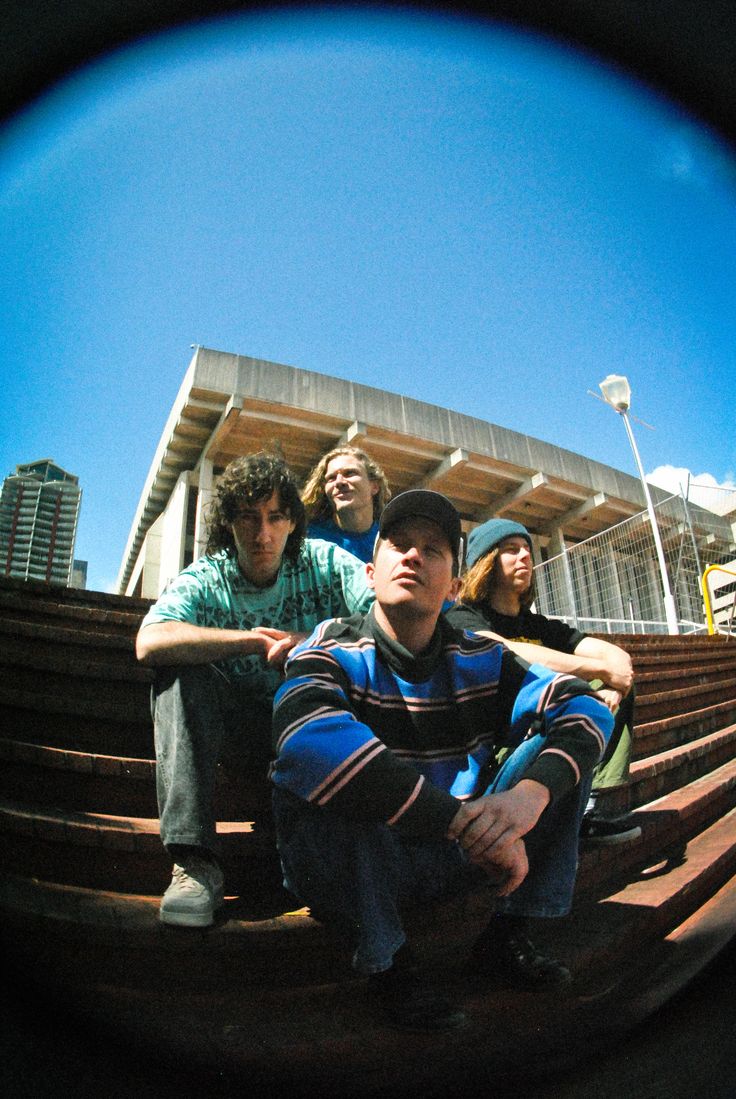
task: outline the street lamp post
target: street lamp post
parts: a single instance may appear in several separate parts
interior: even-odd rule
[[[622,417],[633,453],[644,493],[658,559],[662,585],[666,620],[669,634],[679,634],[678,617],[674,599],[670,586],[660,533],[650,493],[628,415],[631,397],[631,389],[626,376],[609,375],[599,385],[604,399]]]

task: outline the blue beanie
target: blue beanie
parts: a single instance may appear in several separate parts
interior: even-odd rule
[[[525,526],[513,521],[500,518],[492,518],[474,529],[469,533],[467,549],[467,567],[470,568],[478,560],[489,552],[502,541],[508,537],[517,536],[524,538],[532,549],[531,537]]]

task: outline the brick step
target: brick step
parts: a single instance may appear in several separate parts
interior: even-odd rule
[[[153,672],[136,661],[132,646],[119,648],[119,639],[108,638],[101,651],[94,649],[93,640],[87,637],[85,644],[77,644],[78,635],[73,630],[62,630],[66,637],[54,641],[42,636],[35,640],[4,637],[0,667],[16,690],[26,689],[35,694],[39,688],[53,692],[57,700],[71,693],[76,698],[87,698],[100,692],[99,680],[109,680],[116,684],[112,691],[119,691],[119,686],[128,681],[135,688],[142,684],[145,690],[143,706],[147,706],[147,688],[153,679]],[[672,668],[669,678],[689,685],[672,690],[651,690],[656,685],[662,685],[663,673],[644,681],[637,679],[637,714],[640,724],[663,718],[673,717],[690,709],[691,700],[698,699],[707,704],[736,699],[736,676],[725,676],[730,669],[721,665],[717,675],[710,675],[700,668],[691,674]]]
[[[709,900],[647,951],[646,974],[642,973],[641,963],[631,972],[616,992],[624,999],[622,1015],[632,1029],[638,1023],[651,1016],[664,1004],[684,988],[703,971],[732,940],[736,921],[736,876],[730,878]]]
[[[729,812],[736,803],[736,760],[731,753],[726,760],[700,777],[642,805],[631,814],[642,828],[641,838],[614,845],[582,845],[577,890],[578,895],[602,896],[611,891],[616,882],[663,858],[678,861],[687,842],[721,816]],[[611,807],[603,796],[599,803],[604,812]]]
[[[99,607],[74,603],[62,599],[44,598],[29,600],[22,593],[5,591],[0,587],[0,617],[9,617],[29,623],[69,626],[88,633],[103,632],[134,636],[149,606],[134,606],[129,608],[113,603],[100,603]]]
[[[164,965],[194,957],[201,959],[197,968],[179,967],[198,987],[217,986],[216,968],[232,977],[232,965],[248,984],[261,984],[275,962],[284,985],[305,983],[304,966],[308,968],[307,980],[327,981],[346,964],[346,950],[283,891],[272,906],[257,911],[252,887],[244,898],[229,897],[215,927],[203,932],[164,928],[158,923],[159,894],[139,894],[104,891],[48,881],[41,874],[26,878],[11,871],[0,885],[0,910],[25,925],[31,913],[38,924],[48,920],[65,929],[65,937],[90,947],[141,952],[137,980],[154,982],[155,955],[164,956]],[[623,931],[626,950],[639,949],[648,940],[666,933],[689,916],[736,872],[736,807],[687,837],[688,819],[697,810],[693,797],[688,805],[666,808],[664,802],[649,810],[653,818],[664,813],[678,816],[682,829],[682,858],[668,862],[644,852],[601,900],[589,899],[584,889],[579,892],[571,918],[539,924],[541,933],[579,974],[600,972],[604,963],[617,964],[619,944],[612,945],[610,933]],[[441,960],[450,945],[460,949],[480,930],[487,912],[488,900],[481,891],[436,907],[429,927],[418,910],[408,918],[422,952]],[[128,985],[133,973],[128,957],[117,974],[114,959],[106,975],[112,984],[118,976]],[[645,827],[652,833],[665,822],[650,819]],[[316,950],[321,956],[317,970],[310,967]],[[641,908],[647,909],[644,924],[640,923]],[[707,791],[701,789],[699,802],[707,798]]]
[[[0,802],[0,820],[5,862],[14,873],[36,876],[52,882],[135,893],[161,893],[168,883],[171,865],[160,843],[156,816],[133,817],[98,811],[52,808],[24,798],[14,801],[5,794]],[[683,758],[661,780],[670,782],[706,765],[714,775],[705,782],[692,781],[682,790],[675,789],[662,800],[653,816],[645,805],[638,814],[644,832],[641,839],[628,844],[584,850],[581,862],[581,889],[598,888],[624,868],[677,846],[719,813],[729,810],[735,799],[736,763],[732,760],[719,769],[706,750],[732,753],[732,739],[722,736],[721,744],[699,745],[696,752],[688,751],[695,761]],[[228,884],[236,892],[249,888],[248,881],[262,871],[271,881],[275,864],[268,784],[249,790],[248,817],[218,823]],[[126,767],[140,778],[124,777],[129,783],[151,781],[151,762],[101,759],[95,762],[100,769],[117,772],[110,781],[123,782],[120,770]],[[224,778],[217,796],[232,803],[233,790]],[[659,773],[648,784],[654,789],[660,784]],[[71,765],[85,765],[74,756]]]
[[[31,804],[38,808],[49,806],[54,809],[111,814],[118,816],[152,817],[157,815],[155,780],[156,762],[149,758],[123,757],[51,747],[47,745],[0,739],[0,796],[18,803]],[[219,818],[227,820],[249,819],[255,812],[267,811],[270,804],[270,787],[265,777],[242,775],[236,778],[222,766],[217,771],[216,807]]]
[[[13,800],[30,800],[35,804],[82,811],[96,810],[120,815],[143,816],[155,815],[155,762],[152,757],[152,736],[149,730],[146,739],[146,752],[141,756],[121,756],[11,739],[0,740],[0,792]],[[664,782],[675,785],[682,780],[691,781],[696,770],[703,771],[719,765],[729,753],[736,754],[736,724],[632,763],[630,784],[599,791],[599,805],[604,812],[615,813],[646,802],[659,795]],[[236,820],[241,814],[250,815],[249,806],[265,804],[268,799],[267,784],[257,779],[250,781],[243,775],[236,781],[221,767],[218,774],[221,817]],[[109,737],[99,736],[96,742],[107,744]]]
[[[690,683],[690,676],[682,676],[680,682],[685,685],[640,695],[637,691],[636,713],[638,721],[644,724],[662,717],[672,717],[691,710],[694,701],[700,709],[723,702],[736,701],[736,676],[731,674],[726,678],[709,678],[707,682]]]
[[[676,715],[636,724],[633,751],[633,759],[637,760],[666,751],[690,740],[694,740],[722,728],[736,720],[736,699],[731,699]]]
[[[465,949],[478,929],[480,912],[453,909],[453,923],[423,921],[424,937],[416,920],[412,939],[422,960],[454,984],[453,993],[470,1014],[470,1026],[449,1036],[414,1036],[385,1029],[367,1003],[362,983],[349,975],[345,957],[325,931],[302,913],[257,921],[231,920],[205,933],[160,928],[154,923],[157,899],[95,894],[9,878],[0,885],[0,908],[24,973],[57,991],[69,1004],[107,1018],[119,1042],[185,1054],[188,1065],[211,1064],[221,1071],[248,1070],[251,1085],[264,1072],[274,1090],[274,1065],[283,1073],[282,1084],[307,1079],[325,1096],[375,1094],[379,1082],[392,1094],[401,1081],[429,1085],[449,1059],[477,1069],[482,1052],[495,1081],[519,1077],[519,1061],[549,1067],[574,1043],[577,1055],[619,1021],[627,1003],[616,995],[636,974],[636,990],[651,994],[653,984],[647,965],[664,933],[675,935],[686,925],[696,943],[700,904],[711,917],[713,896],[722,904],[729,889],[731,823],[693,841],[686,863],[661,878],[630,882],[621,893],[564,921],[550,921],[553,948],[583,980],[570,996],[513,990],[489,980],[482,989],[457,971]],[[455,933],[444,939],[445,926]]]
[[[287,987],[325,981],[345,973],[346,951],[283,890],[272,910],[260,903],[228,897],[215,925],[205,931],[173,929],[158,922],[160,895],[138,895],[90,889],[9,874],[0,879],[0,911],[20,938],[27,929],[30,938],[55,938],[44,964],[52,974],[65,960],[58,956],[59,947],[83,946],[89,952],[87,973],[63,970],[63,981],[73,985],[88,979],[92,970],[112,985],[154,987],[160,982],[172,990],[191,984],[201,992],[233,981],[250,985],[279,983]]]
[[[646,661],[636,654],[631,654],[635,677],[650,677],[659,673],[667,671],[680,670],[684,676],[694,671],[707,673],[711,670],[723,665],[730,666],[732,673],[736,666],[736,660],[730,653],[715,652],[711,654],[705,654],[695,651],[691,652],[684,650],[680,652],[657,655]]]
[[[711,651],[718,649],[726,650],[735,643],[728,637],[703,633],[695,634],[668,635],[664,634],[632,634],[628,633],[610,634],[599,633],[591,635],[616,644],[630,652],[656,652],[676,650],[685,647],[692,649],[705,649]]]
[[[641,805],[660,797],[679,787],[691,782],[736,756],[736,723],[652,756],[631,762],[629,784],[632,804]]]
[[[60,673],[44,675],[42,684],[32,670],[14,669],[11,679],[0,679],[0,706],[1,710],[30,711],[109,720],[120,723],[131,721],[135,723],[150,722],[150,692],[145,682],[134,684],[124,680],[117,682],[107,680],[99,683],[82,679],[74,681]],[[18,728],[14,728],[8,724],[10,736],[24,735]],[[122,754],[136,754],[132,751],[123,750]]]
[[[155,788],[155,762],[150,759],[122,757],[56,748],[45,745],[9,740],[0,740],[0,796],[8,800],[63,810],[100,811],[117,815],[137,817],[155,816],[157,812]]]
[[[72,706],[62,704],[55,710],[49,708],[58,704],[58,700],[39,694],[22,699],[9,687],[3,687],[0,681],[0,707],[3,719],[0,725],[0,740],[19,740],[71,751],[111,754],[132,758],[151,758],[154,753],[153,729],[149,711],[135,719],[114,714],[106,718],[97,716],[92,712],[86,714],[79,712]]]
[[[620,981],[625,978],[632,959],[639,956],[646,944],[661,939],[691,916],[736,875],[736,806],[688,840],[679,859],[666,862],[655,862],[632,873],[631,878],[596,904],[576,904],[570,917],[549,933],[564,957],[574,958],[574,969],[577,974],[595,973],[594,983],[604,971]]]
[[[0,635],[3,639],[3,646],[7,637],[16,639],[19,643],[27,638],[29,644],[46,643],[54,642],[63,647],[74,646],[81,650],[88,648],[95,650],[111,650],[111,657],[117,649],[135,658],[134,634],[126,632],[113,631],[109,633],[84,631],[77,626],[64,625],[53,622],[45,623],[29,622],[24,618],[11,615],[3,615],[0,619]]]
[[[711,679],[717,680],[723,677],[732,676],[736,670],[736,659],[732,660],[706,664],[699,662],[687,667],[681,662],[672,666],[659,666],[656,670],[636,672],[636,678],[637,697],[641,694],[647,695],[651,692],[655,692],[657,687],[660,683],[677,680],[689,683],[696,682],[707,682]]]
[[[98,681],[126,681],[133,685],[141,684],[150,685],[154,678],[153,671],[137,661],[132,646],[124,649],[105,647],[101,649],[87,645],[79,645],[71,641],[66,644],[41,639],[32,641],[26,638],[14,638],[2,637],[0,653],[0,672],[4,678],[23,682],[23,672],[32,673],[37,684],[44,684],[49,679],[56,687],[58,675],[65,676],[76,691],[79,687],[79,680],[95,680],[94,689],[99,690],[101,685]]]
[[[46,881],[95,889],[134,893],[162,894],[171,878],[171,862],[160,841],[158,818],[137,818],[90,812],[67,811],[33,807],[1,798],[0,803],[0,830],[3,846],[3,866],[11,873],[41,878]],[[271,822],[265,811],[260,819],[218,823],[223,868],[227,876],[228,887],[240,894],[256,883],[259,896],[280,880]]]
[[[61,585],[35,580],[24,580],[13,577],[1,576],[0,581],[0,603],[14,596],[21,598],[26,605],[47,601],[92,609],[117,609],[144,614],[153,601],[147,598],[122,595],[91,589],[71,588]]]

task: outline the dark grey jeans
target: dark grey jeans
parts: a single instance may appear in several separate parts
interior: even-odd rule
[[[228,677],[218,665],[185,665],[158,669],[151,699],[157,767],[156,775],[161,837],[164,846],[181,845],[201,847],[216,855],[218,849],[214,803],[215,779],[218,762],[237,772],[262,774],[265,781],[270,755],[271,725],[271,704]]]

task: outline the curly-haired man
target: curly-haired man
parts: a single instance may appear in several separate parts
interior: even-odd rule
[[[272,697],[281,680],[281,668],[290,649],[324,619],[365,610],[373,600],[361,562],[336,545],[305,538],[305,514],[296,482],[282,458],[263,452],[234,460],[222,473],[208,519],[207,553],[179,574],[146,615],[136,639],[138,660],[157,669],[152,695],[157,766],[157,786],[162,841],[175,862],[172,881],[161,902],[160,917],[164,923],[198,927],[210,926],[223,899],[224,880],[218,861],[213,797],[216,767],[223,754],[265,774],[269,756]]]

